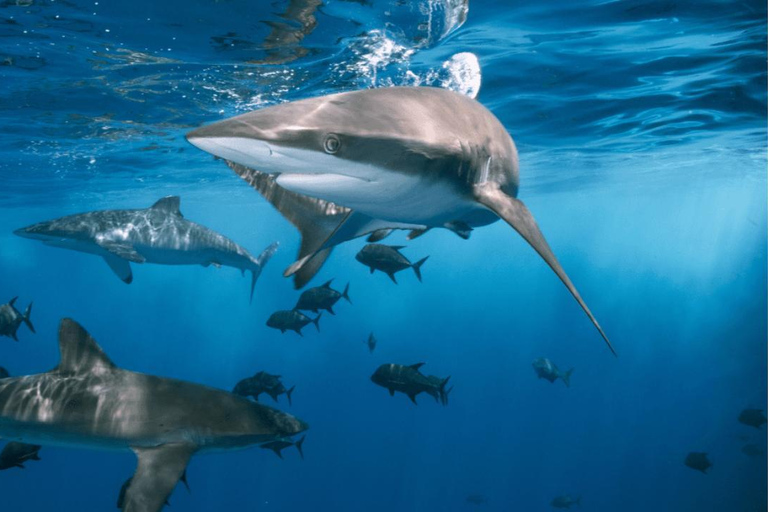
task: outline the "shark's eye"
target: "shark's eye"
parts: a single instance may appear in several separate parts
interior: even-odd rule
[[[341,143],[338,137],[334,134],[329,134],[326,138],[324,143],[324,147],[325,151],[329,154],[333,154],[337,153],[340,148]]]

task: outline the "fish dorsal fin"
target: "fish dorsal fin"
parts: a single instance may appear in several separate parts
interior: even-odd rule
[[[333,278],[322,285],[323,288],[330,288],[333,280]]]
[[[413,369],[418,371],[425,363],[424,362],[420,362],[409,366],[409,368]]]
[[[183,215],[180,211],[180,196],[168,196],[163,198],[162,198],[152,205],[151,209],[163,211],[169,213],[174,214],[180,217],[183,217]]]
[[[388,246],[392,249],[396,251],[399,251],[405,248],[407,246]]]
[[[114,364],[107,356],[97,343],[81,325],[69,318],[65,318],[61,322],[59,330],[59,341],[61,356],[60,362],[55,371],[62,373],[88,373],[101,370],[108,370],[116,368]]]

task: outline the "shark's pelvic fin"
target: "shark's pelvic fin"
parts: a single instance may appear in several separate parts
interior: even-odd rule
[[[194,444],[174,443],[149,448],[137,447],[132,448],[138,458],[138,466],[125,493],[123,512],[160,512],[174,488],[185,472],[187,464],[197,448]]]
[[[116,368],[114,364],[107,356],[97,343],[81,325],[69,318],[65,318],[61,322],[59,330],[59,341],[61,356],[60,364],[53,370],[56,372],[77,374],[108,370]]]
[[[230,168],[254,188],[293,225],[299,230],[302,238],[298,258],[303,264],[290,273],[294,276],[294,285],[298,289],[307,284],[317,272],[330,254],[330,250],[319,250],[320,247],[337,228],[349,213],[349,209],[330,202],[316,199],[289,191],[277,185],[275,176],[252,169],[227,160]]]
[[[178,216],[183,218],[183,215],[180,211],[180,196],[168,196],[159,200],[151,206],[151,209],[161,210],[168,213],[174,214]]]
[[[487,207],[498,215],[516,230],[537,252],[557,275],[577,301],[604,339],[612,353],[616,355],[614,348],[606,335],[558,261],[538,227],[532,215],[523,202],[504,193],[496,183],[489,182],[475,186],[474,193],[477,201]]]
[[[130,284],[133,280],[132,271],[130,266],[130,262],[113,254],[110,254],[103,257],[105,261],[113,272],[126,284]]]

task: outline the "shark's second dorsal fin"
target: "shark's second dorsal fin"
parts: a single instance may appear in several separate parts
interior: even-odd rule
[[[114,364],[106,355],[97,343],[81,325],[69,318],[64,318],[61,322],[59,330],[59,341],[61,356],[60,362],[54,371],[62,373],[88,373],[99,370],[106,370],[116,368]]]
[[[167,196],[162,198],[152,205],[150,209],[160,210],[169,213],[177,215],[180,217],[183,217],[183,215],[180,211],[180,196]]]

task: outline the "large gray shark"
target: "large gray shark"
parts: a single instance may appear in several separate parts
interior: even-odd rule
[[[238,449],[284,439],[307,430],[307,424],[290,415],[224,391],[182,381],[141,374],[118,368],[106,355],[93,338],[74,320],[63,319],[59,331],[61,362],[48,373],[0,380],[0,436],[9,440],[46,445],[61,445],[107,450],[133,450],[138,458],[138,465],[124,498],[123,510],[130,512],[152,512],[159,511],[183,474],[192,455],[203,452]]]
[[[40,240],[49,245],[97,255],[102,257],[117,276],[126,283],[131,283],[133,278],[130,263],[155,263],[173,265],[231,266],[252,273],[251,290],[251,300],[255,284],[263,267],[274,253],[277,247],[277,242],[271,245],[255,258],[246,250],[231,240],[208,228],[185,219],[180,210],[180,197],[169,196],[158,200],[151,208],[128,210],[105,210],[72,215],[39,223],[14,231],[18,236]]]
[[[414,236],[430,228],[444,227],[467,239],[472,229],[503,218],[535,249],[568,288],[613,351],[610,342],[549,247],[527,207],[516,198],[519,186],[518,158],[516,146],[500,121],[476,100],[448,90],[425,87],[395,87],[348,92],[296,101],[264,108],[194,130],[186,135],[192,144],[230,162],[230,166],[261,193],[301,230],[303,239],[298,261],[286,269],[285,276],[296,274],[296,287],[302,287],[319,269],[331,247],[354,237],[388,229],[411,229]]]

